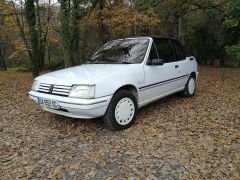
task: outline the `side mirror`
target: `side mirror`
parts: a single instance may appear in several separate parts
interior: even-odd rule
[[[153,59],[147,64],[150,65],[155,66],[159,66],[164,64],[164,60],[162,59]]]

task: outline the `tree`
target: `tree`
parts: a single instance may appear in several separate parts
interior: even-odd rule
[[[87,60],[94,51],[107,41],[114,39],[127,37],[132,36],[137,36],[153,34],[157,33],[157,27],[160,23],[159,19],[153,11],[153,9],[149,9],[148,11],[144,12],[139,12],[137,11],[133,2],[120,0],[116,1],[110,1],[104,0],[104,5],[102,9],[100,6],[98,0],[95,0],[84,10],[83,10],[87,14],[80,19],[80,37],[81,35],[80,46],[81,58],[83,62]]]
[[[75,65],[76,64],[74,60],[74,55],[78,54],[79,33],[79,29],[80,7],[80,0],[59,0],[60,6],[60,21],[61,25],[60,30],[62,37],[62,41],[65,61],[65,67],[70,67]]]
[[[25,15],[28,26],[30,36],[31,52],[32,69],[33,77],[35,77],[39,75],[39,61],[38,54],[39,56],[38,41],[38,33],[36,29],[35,30],[36,24],[36,18],[35,9],[34,0],[26,0],[25,7]]]
[[[39,4],[39,0],[27,1],[23,4],[23,0],[20,0],[20,4],[16,4],[13,0],[11,0],[11,11],[7,13],[8,16],[15,19],[13,27],[15,28],[10,27],[10,29],[16,29],[15,31],[21,39],[17,38],[13,43],[16,51],[11,54],[10,58],[14,58],[20,53],[26,51],[31,63],[33,74],[33,76],[37,76],[39,74],[39,70],[43,70],[44,65],[45,49],[48,33],[50,21],[51,16],[50,7],[51,0],[48,0],[47,14],[45,11],[45,5]],[[38,68],[36,67],[38,64]],[[43,13],[40,12],[43,11]],[[44,18],[41,17],[44,16]]]
[[[13,43],[13,42],[16,37],[17,36],[11,35],[16,32],[15,26],[16,24],[15,19],[8,15],[9,14],[11,14],[11,9],[8,3],[4,0],[0,0],[0,68],[4,70],[8,69],[7,68],[7,59],[8,51]]]
[[[224,49],[226,42],[226,38],[224,30],[222,26],[222,24],[224,17],[224,13],[214,10],[209,10],[205,11],[199,10],[198,12],[192,13],[185,17],[185,26],[188,26],[185,30],[185,34],[184,38],[187,43],[188,47],[194,54],[196,56],[200,63],[208,64],[210,59],[210,63],[214,62],[212,61],[216,59],[222,60],[221,61],[222,65],[223,64],[225,63],[224,58],[225,56]]]
[[[12,24],[13,27],[15,27],[15,32],[20,36],[22,40],[21,45],[22,45],[23,43],[24,47],[25,48],[21,48],[20,51],[26,51],[31,62],[32,64],[32,57],[31,50],[25,31],[26,31],[25,27],[24,10],[23,11],[24,7],[23,2],[22,0],[20,2],[20,8],[17,8],[13,0],[11,0],[11,6],[12,4],[11,10],[8,15],[14,17],[15,20],[14,21]],[[17,51],[13,52],[11,56],[10,57],[16,56],[18,54],[19,46],[19,40],[17,38],[17,41],[14,41],[13,44],[14,44]],[[23,47],[23,46],[20,46],[21,47]]]
[[[38,50],[39,66],[40,70],[43,70],[44,68],[45,50],[47,42],[47,40],[49,29],[50,22],[51,16],[51,10],[50,6],[51,4],[51,0],[48,0],[48,3],[47,12],[46,14],[45,7],[45,3],[44,5],[40,5],[39,2],[39,0],[35,0],[36,4],[36,13],[37,23],[38,39],[39,45]],[[41,16],[41,13],[41,9],[43,9],[43,12]]]
[[[82,28],[80,29],[97,29],[99,24],[104,23],[103,24],[103,26],[108,30],[104,32],[108,39],[122,38],[128,36],[134,35],[135,33],[136,26],[140,29],[140,26],[141,27],[145,27],[145,29],[148,29],[148,32],[143,32],[140,30],[136,34],[139,35],[154,33],[155,27],[159,25],[160,21],[157,17],[155,13],[150,9],[149,11],[144,14],[136,11],[133,11],[131,6],[120,1],[117,2],[119,3],[114,3],[110,6],[106,7],[102,10],[103,9],[96,9],[92,11],[90,15],[85,17],[82,21]],[[100,13],[104,20],[98,19]],[[102,34],[103,33],[99,33],[100,39]],[[100,23],[98,22],[103,21]]]
[[[136,0],[137,8],[140,12],[148,10],[149,8],[153,8],[155,13],[157,13],[158,17],[161,21],[157,34],[164,36],[168,36],[177,38],[188,45],[188,47],[200,61],[204,60],[205,64],[209,59],[212,60],[218,58],[223,59],[223,54],[220,52],[224,52],[224,46],[225,40],[223,35],[223,31],[222,24],[224,17],[224,6],[227,0],[208,0],[210,1],[202,0],[188,0],[184,1],[174,0],[169,1],[165,0],[158,0],[160,1],[152,0],[149,1],[145,0]]]

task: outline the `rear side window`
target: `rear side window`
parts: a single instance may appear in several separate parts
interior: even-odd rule
[[[180,42],[174,40],[171,42],[173,47],[175,51],[176,57],[176,61],[184,60],[186,57],[186,55],[185,50]]]
[[[164,60],[165,63],[173,62],[175,60],[175,56],[172,48],[168,40],[166,39],[154,39],[155,44],[158,52],[159,58]]]

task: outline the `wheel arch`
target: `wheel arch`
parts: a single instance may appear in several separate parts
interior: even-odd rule
[[[130,92],[135,96],[137,101],[138,101],[138,90],[137,89],[134,85],[130,84],[126,84],[128,85],[124,85],[120,87],[116,90],[114,94],[119,91],[122,90],[126,90]]]
[[[191,72],[189,77],[193,77],[196,81],[196,72]]]

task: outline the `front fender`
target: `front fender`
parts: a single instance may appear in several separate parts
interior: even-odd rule
[[[129,85],[130,85],[134,86],[137,90],[138,91],[141,84],[142,83],[144,82],[144,72],[142,63],[137,65],[134,65],[134,66],[130,71],[128,67],[126,71],[124,71],[120,72],[105,78],[97,81],[98,82],[92,82],[92,84],[96,84],[96,89],[95,96],[96,98],[105,96],[112,95],[119,89],[124,86]]]

